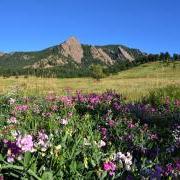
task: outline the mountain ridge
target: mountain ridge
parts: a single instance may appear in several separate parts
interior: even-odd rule
[[[97,45],[93,45],[81,44],[77,38],[72,36],[65,41],[57,45],[49,47],[45,49],[39,51],[17,52],[9,53],[5,53],[0,56],[0,75],[5,74],[11,74],[16,75],[14,74],[22,75],[30,73],[31,74],[41,74],[46,72],[50,72],[54,74],[63,74],[67,72],[75,77],[77,70],[79,74],[89,74],[89,67],[94,64],[99,64],[105,67],[112,67],[118,64],[122,64],[122,66],[127,66],[127,64],[132,64],[137,58],[145,56],[146,54],[142,52],[138,49],[130,48],[123,45],[105,45],[101,46]]]
[[[48,56],[46,58],[42,58],[40,57],[35,63],[37,64],[38,60],[40,62],[44,62],[46,65],[46,61],[50,61],[54,58],[52,58],[53,55],[57,62],[60,62],[56,64],[59,65],[59,64],[63,65],[67,59],[72,59],[70,60],[77,62],[75,63],[81,64],[83,58],[87,58],[84,55],[84,51],[83,46],[89,46],[90,48],[90,52],[92,55],[93,59],[97,59],[101,61],[106,64],[113,64],[116,62],[113,60],[125,60],[132,61],[136,58],[130,52],[132,48],[128,48],[129,47],[123,48],[126,46],[120,45],[105,45],[101,46],[91,45],[81,44],[75,36],[71,36],[69,39],[58,45],[38,51],[30,51],[26,52],[26,51],[22,52],[4,53],[0,53],[0,61],[3,57],[8,60],[15,58],[16,58],[17,55],[21,56],[18,58],[26,60],[35,58],[30,54],[37,53],[42,53],[46,51],[51,51],[52,53]],[[117,46],[116,51],[113,56],[115,57],[115,53],[117,58],[113,58],[112,59],[113,53],[114,52],[110,51],[108,53],[108,46]],[[132,49],[138,53],[136,54],[143,55],[141,51],[137,49]],[[130,50],[129,51],[128,53],[126,49]],[[56,56],[58,53],[58,57]],[[33,68],[33,64],[31,64],[32,66]],[[54,52],[57,51],[56,53]]]

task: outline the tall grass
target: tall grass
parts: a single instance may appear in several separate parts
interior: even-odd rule
[[[168,85],[168,86],[161,88],[156,89],[150,92],[148,96],[144,98],[144,101],[151,103],[149,104],[157,105],[165,103],[168,101],[170,104],[170,102],[174,102],[174,100],[179,99],[180,101],[180,90],[179,86],[175,85]]]
[[[114,75],[103,79],[98,82],[90,78],[67,78],[63,79],[53,78],[47,78],[27,77],[29,78],[20,77],[18,78],[12,77],[5,79],[0,76],[0,94],[7,92],[11,87],[16,86],[20,87],[23,91],[24,95],[42,95],[46,94],[50,91],[53,91],[58,94],[66,94],[66,92],[75,93],[78,89],[85,93],[90,93],[92,92],[99,93],[103,92],[108,89],[113,89],[127,97],[131,100],[138,100],[142,97],[148,96],[149,91],[159,88],[167,87],[165,86],[169,85],[173,85],[180,86],[180,63],[177,63],[175,70],[171,64],[168,66],[164,66],[163,64],[155,62],[157,63],[150,63],[139,66],[126,71],[121,72],[117,75]]]

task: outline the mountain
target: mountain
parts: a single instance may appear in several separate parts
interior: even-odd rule
[[[83,71],[88,68],[92,64],[100,64],[109,67],[114,65],[120,62],[125,62],[132,63],[135,59],[145,55],[140,50],[131,48],[121,45],[115,45],[95,46],[82,44],[74,37],[70,37],[69,39],[62,43],[56,46],[51,47],[40,51],[30,52],[23,52],[5,53],[7,54],[0,53],[0,70],[0,74],[3,74],[1,72],[15,72],[19,74],[23,74],[28,70],[29,72],[34,71],[39,71],[39,69],[44,71],[47,69],[52,72],[52,69],[56,69],[56,73],[59,70],[72,69],[83,69]]]

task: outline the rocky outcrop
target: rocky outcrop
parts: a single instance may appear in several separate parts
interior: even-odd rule
[[[80,43],[79,42],[75,37],[72,37],[70,38],[62,44],[60,46],[60,50],[63,56],[67,57],[71,57],[72,59],[78,63],[81,63],[81,59],[83,58],[83,50]]]
[[[133,58],[126,50],[119,46],[118,48],[119,50],[119,58],[122,59],[120,58],[124,59],[123,58],[127,60],[132,61],[134,60],[134,56]]]
[[[93,46],[91,48],[91,53],[94,59],[98,59],[102,61],[107,64],[113,64],[113,60],[109,57],[109,55],[104,52],[101,48],[97,48]]]
[[[26,66],[25,68],[35,68],[33,69],[42,68],[49,68],[61,65],[63,65],[68,62],[63,61],[63,59],[57,56],[53,56],[51,55],[46,58],[42,59],[38,62],[37,62],[30,66]]]

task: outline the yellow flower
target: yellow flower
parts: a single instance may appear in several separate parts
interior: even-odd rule
[[[57,151],[61,149],[62,146],[60,144],[56,146],[55,145],[55,150],[57,150]]]
[[[63,147],[61,145],[57,145],[56,147],[55,145],[54,152],[55,156],[57,157],[59,155],[60,149]]]
[[[67,134],[71,136],[72,136],[73,130],[71,129],[67,129]]]
[[[88,168],[88,158],[86,156],[84,159],[84,164],[85,168],[89,169]]]

